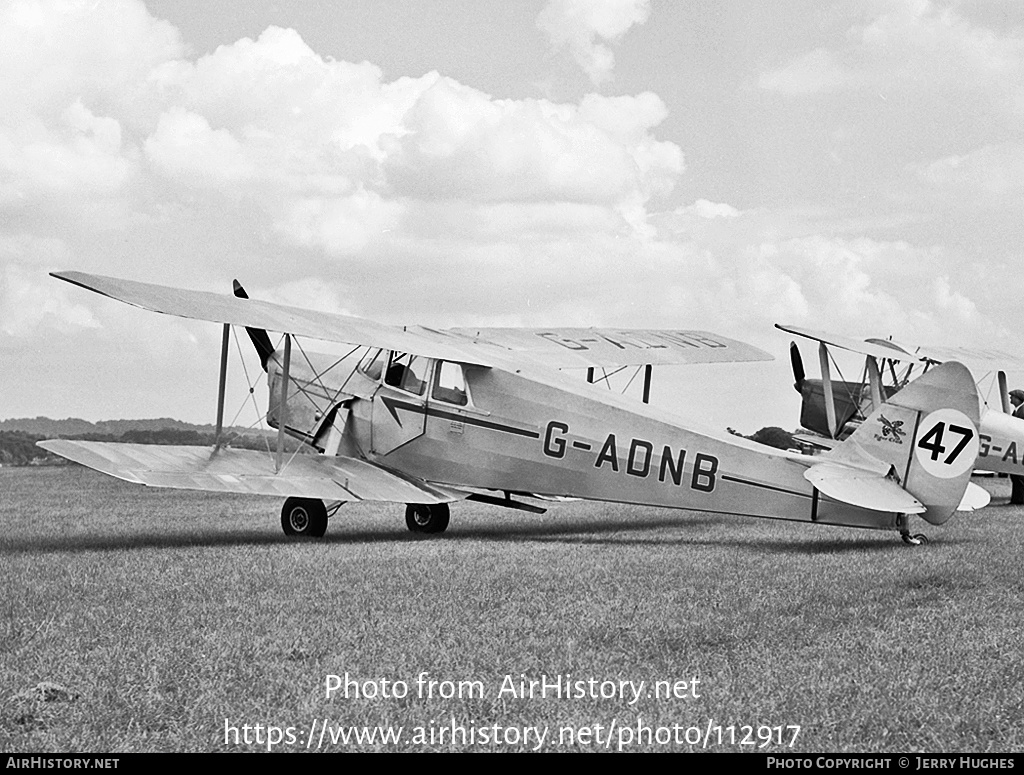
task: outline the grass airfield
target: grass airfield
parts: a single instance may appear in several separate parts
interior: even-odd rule
[[[399,504],[348,504],[332,519],[324,540],[290,540],[280,532],[278,499],[147,489],[72,466],[0,470],[0,751],[103,752],[266,750],[684,750],[798,752],[1019,752],[1024,750],[1024,588],[1020,561],[1024,508],[1006,506],[1010,485],[1006,479],[975,479],[993,493],[993,505],[938,527],[914,523],[932,542],[916,549],[887,533],[610,504],[556,503],[542,516],[471,503],[453,504],[451,527],[442,538],[408,534]],[[543,674],[600,688],[603,682],[645,681],[641,697],[526,697],[501,689],[506,676],[539,680]],[[370,696],[325,695],[326,676],[347,674]],[[654,682],[688,682],[678,696],[654,696]],[[401,731],[400,743],[366,736],[379,726]],[[547,730],[543,745],[523,729]]]

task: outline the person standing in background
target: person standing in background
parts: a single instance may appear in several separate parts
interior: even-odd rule
[[[1010,505],[1024,505],[1024,475],[1011,474],[1011,494]],[[1012,413],[1014,417],[1024,419],[1024,390],[1016,389],[1009,392],[1009,399],[1014,408]]]

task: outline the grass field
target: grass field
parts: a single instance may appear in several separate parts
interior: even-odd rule
[[[275,750],[327,749],[448,750],[541,748],[526,726],[545,731],[543,750],[606,748],[636,750],[762,750],[780,752],[1018,752],[1024,750],[1024,592],[1021,557],[1024,507],[1007,507],[1008,480],[977,480],[994,493],[993,505],[936,529],[922,524],[932,543],[910,549],[894,534],[603,504],[568,503],[538,517],[471,503],[454,505],[451,529],[441,538],[424,539],[406,533],[401,505],[345,505],[320,541],[295,541],[282,536],[276,499],[153,490],[121,483],[77,467],[0,470],[0,749],[7,751],[210,751],[264,749],[277,737]],[[531,698],[500,691],[505,676],[539,678],[568,675],[584,696]],[[343,739],[349,727],[401,727],[401,742]],[[325,695],[326,676],[347,674],[370,696]],[[645,682],[640,698],[588,696],[620,681]],[[654,681],[685,681],[670,698],[654,696]],[[437,682],[428,698],[421,674]]]

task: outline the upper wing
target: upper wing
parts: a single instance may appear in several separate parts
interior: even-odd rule
[[[895,343],[884,340],[862,340],[852,337],[793,326],[775,324],[775,327],[783,331],[836,347],[876,358],[904,361],[911,361],[924,360],[921,356],[912,354]]]
[[[450,331],[475,342],[491,344],[554,368],[589,367],[613,367],[639,365],[661,365],[774,360],[772,355],[751,345],[704,331],[681,330],[566,328],[523,329],[518,328],[457,328]]]
[[[981,372],[1001,370],[1024,370],[1024,359],[1006,352],[991,348],[972,348],[925,346],[913,347],[902,344],[902,348],[918,358],[938,363],[954,360],[963,363],[976,372]],[[874,342],[880,340],[868,340]]]
[[[553,368],[773,360],[771,355],[755,347],[703,331],[675,331],[565,328],[533,329],[494,328],[437,330],[420,327],[400,328],[357,317],[326,313],[228,295],[189,290],[72,271],[51,273],[57,278],[120,301],[152,311],[188,318],[237,325],[356,345],[376,347],[479,366],[492,366],[496,357],[526,355],[533,361]]]
[[[457,490],[401,477],[373,464],[353,458],[302,454],[293,456],[279,473],[275,471],[273,458],[264,453],[251,450],[189,446],[172,446],[84,441],[58,439],[38,442],[38,446],[98,471],[127,481],[156,487],[281,496],[297,496],[330,500],[356,501],[361,500],[406,503],[443,503],[465,498],[467,494]]]
[[[914,361],[927,361],[938,363],[957,361],[965,364],[974,372],[980,372],[1011,369],[1024,370],[1024,358],[993,348],[969,348],[930,346],[910,346],[879,338],[861,340],[851,337],[793,326],[776,324],[777,329],[837,347],[873,357],[907,362]]]
[[[328,341],[382,348],[474,365],[489,366],[489,361],[459,344],[455,337],[448,337],[444,341],[424,330],[410,331],[357,317],[320,312],[266,302],[207,292],[179,289],[153,284],[70,271],[51,274],[58,278],[117,300],[152,311],[188,318],[258,328]]]

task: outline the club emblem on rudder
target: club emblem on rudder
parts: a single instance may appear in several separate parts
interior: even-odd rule
[[[904,422],[903,420],[890,421],[883,415],[878,415],[882,426],[882,438],[892,441],[898,444],[902,444],[902,437],[906,435],[906,431],[902,429]]]

